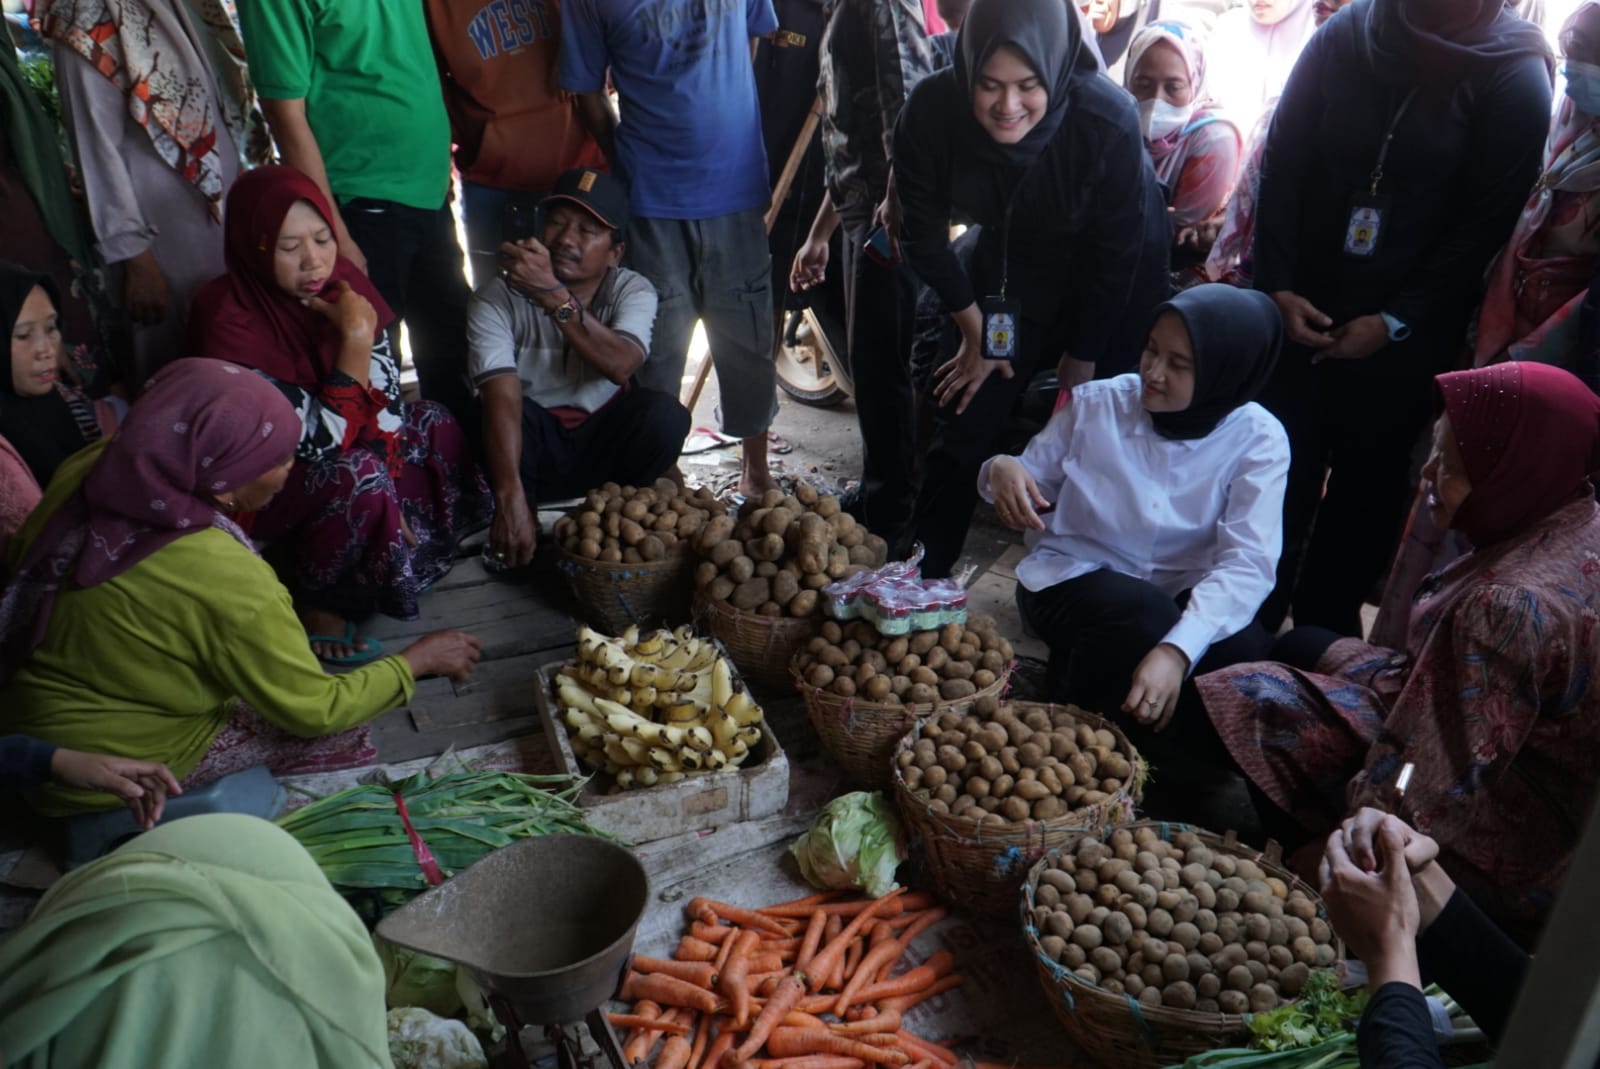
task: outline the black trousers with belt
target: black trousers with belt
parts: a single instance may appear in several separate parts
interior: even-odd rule
[[[619,394],[577,426],[568,430],[554,414],[524,398],[522,449],[519,474],[530,502],[558,500],[580,496],[610,480],[623,485],[647,486],[676,464],[689,429],[691,415],[675,397],[635,386]]]

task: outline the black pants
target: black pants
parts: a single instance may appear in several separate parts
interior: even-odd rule
[[[398,356],[400,324],[407,328],[422,397],[445,404],[463,425],[471,442],[481,442],[481,415],[468,387],[466,375],[466,311],[470,295],[463,272],[463,259],[449,205],[428,211],[384,200],[355,198],[341,203],[340,210],[351,236],[368,260],[368,275],[397,318],[391,329],[391,343]]]
[[[1387,573],[1414,489],[1410,473],[1411,453],[1431,414],[1430,378],[1422,376],[1383,378],[1332,363],[1312,367],[1304,347],[1289,346],[1260,402],[1281,420],[1288,435],[1292,456],[1284,505],[1283,548],[1276,586],[1257,617],[1268,632],[1275,632],[1291,609],[1296,625],[1316,625],[1350,636],[1361,636],[1360,606]]]
[[[1055,700],[1065,700],[1108,717],[1115,717],[1129,691],[1133,674],[1142,659],[1159,643],[1181,617],[1187,593],[1174,600],[1149,582],[1102,568],[1034,593],[1019,585],[1016,593],[1023,618],[1051,649],[1050,673]],[[1239,632],[1213,644],[1194,668],[1191,677],[1234,664],[1265,659],[1272,641],[1254,621]]]
[[[557,500],[579,496],[608,481],[637,486],[648,485],[675,465],[690,427],[690,413],[673,397],[648,389],[635,387],[620,393],[576,428],[565,429],[558,418],[532,401],[524,400],[523,433],[520,475],[530,502]]]
[[[910,526],[916,499],[916,410],[909,359],[916,299],[916,278],[905,264],[881,266],[864,253],[864,243],[871,229],[870,219],[846,223],[843,243],[849,363],[856,388],[855,405],[862,438],[862,521],[895,548]]]

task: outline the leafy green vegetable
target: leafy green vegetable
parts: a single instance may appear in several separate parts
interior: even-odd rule
[[[1345,1032],[1335,1038],[1313,1046],[1287,1051],[1271,1052],[1242,1048],[1232,1048],[1209,1051],[1191,1057],[1176,1069],[1361,1069],[1354,1033]]]
[[[386,978],[386,1003],[391,1008],[418,1007],[443,1017],[451,1017],[462,1009],[463,1002],[457,986],[457,967],[455,963],[399,947],[374,937],[373,941],[384,967]]]
[[[1296,1001],[1268,1012],[1254,1015],[1249,1020],[1254,1046],[1264,1051],[1275,1052],[1307,1047],[1348,1034],[1351,1024],[1359,1018],[1367,1000],[1367,992],[1362,991],[1352,996],[1342,993],[1338,975],[1330,969],[1320,969],[1312,972]]]
[[[810,829],[799,837],[790,847],[806,880],[820,889],[860,888],[873,897],[880,897],[895,889],[895,871],[904,858],[899,846],[901,835],[900,824],[892,808],[878,792],[851,792],[833,800],[820,814]]]

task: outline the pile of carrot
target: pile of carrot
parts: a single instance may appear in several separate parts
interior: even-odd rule
[[[961,984],[952,955],[944,949],[897,975],[894,971],[917,936],[946,915],[927,895],[897,891],[878,899],[844,898],[834,891],[754,910],[696,897],[686,905],[689,928],[670,959],[636,956],[619,994],[632,1010],[609,1015],[612,1025],[628,1031],[623,1054],[630,1068],[668,1069],[955,1069],[959,1057],[945,1045],[918,1037],[901,1027],[904,1014],[922,1001]]]

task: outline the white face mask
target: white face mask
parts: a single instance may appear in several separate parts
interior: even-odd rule
[[[1193,104],[1178,107],[1158,98],[1138,102],[1141,130],[1146,141],[1158,141],[1181,129],[1189,122],[1194,110]]]

